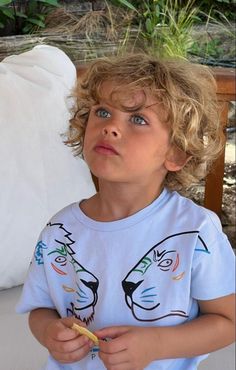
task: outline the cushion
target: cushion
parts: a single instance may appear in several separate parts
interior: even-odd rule
[[[92,195],[95,191],[91,176],[88,167],[81,158],[74,158],[70,149],[64,145],[61,133],[65,132],[70,115],[69,108],[72,102],[68,97],[76,79],[76,68],[64,52],[54,46],[40,45],[27,52],[5,58],[0,64],[0,200],[0,233],[1,237],[0,250],[1,259],[0,268],[0,289],[12,287],[23,283],[39,233],[51,216],[61,208],[70,203]]]

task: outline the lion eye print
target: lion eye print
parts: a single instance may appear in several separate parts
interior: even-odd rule
[[[55,258],[55,262],[56,262],[62,265],[63,264],[65,264],[67,259],[65,259],[67,258],[63,256],[59,256]]]
[[[162,271],[169,271],[170,266],[172,265],[173,261],[172,259],[163,259],[165,260],[160,261],[158,265]]]

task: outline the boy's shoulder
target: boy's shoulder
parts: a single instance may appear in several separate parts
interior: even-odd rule
[[[192,218],[193,220],[197,218],[197,219],[201,220],[201,223],[205,223],[212,226],[218,230],[218,231],[222,231],[222,227],[221,222],[217,214],[201,205],[196,203],[196,202],[189,198],[175,191],[171,193],[171,197],[173,200],[173,206],[180,209],[180,213],[186,213],[188,216],[190,222]]]
[[[76,223],[74,222],[76,221],[73,210],[74,207],[79,207],[79,203],[78,202],[74,202],[67,205],[61,209],[59,210],[52,216],[48,220],[41,231],[41,232],[39,236],[39,240],[43,240],[45,242],[55,238],[57,239],[61,237],[67,237],[69,238],[71,234],[71,226]]]
[[[74,202],[65,206],[59,210],[53,215],[51,216],[46,225],[50,224],[61,223],[66,223],[70,221],[73,216],[73,208],[75,207],[79,207],[79,202]]]

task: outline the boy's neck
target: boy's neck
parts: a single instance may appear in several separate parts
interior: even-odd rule
[[[108,222],[122,219],[132,215],[151,204],[160,194],[162,192],[163,186],[156,186],[151,189],[136,187],[134,185],[130,186],[122,186],[118,184],[111,186],[108,184],[99,183],[99,192],[90,198],[81,202],[80,205],[82,211],[89,217],[97,221]]]

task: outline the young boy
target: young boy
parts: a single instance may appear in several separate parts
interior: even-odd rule
[[[232,343],[234,339],[234,254],[215,214],[195,204],[175,191],[182,191],[205,175],[210,165],[222,149],[220,127],[218,121],[214,80],[207,68],[180,60],[159,61],[142,53],[118,58],[99,60],[93,63],[76,89],[77,104],[67,137],[67,144],[73,147],[77,156],[82,153],[92,173],[98,178],[99,190],[93,197],[68,206],[54,216],[41,233],[18,308],[18,312],[30,312],[29,322],[32,332],[39,342],[48,349],[50,355],[45,369],[107,370],[193,370],[208,353]],[[95,346],[92,340],[72,329],[73,322],[86,327],[98,337],[99,345]]]

